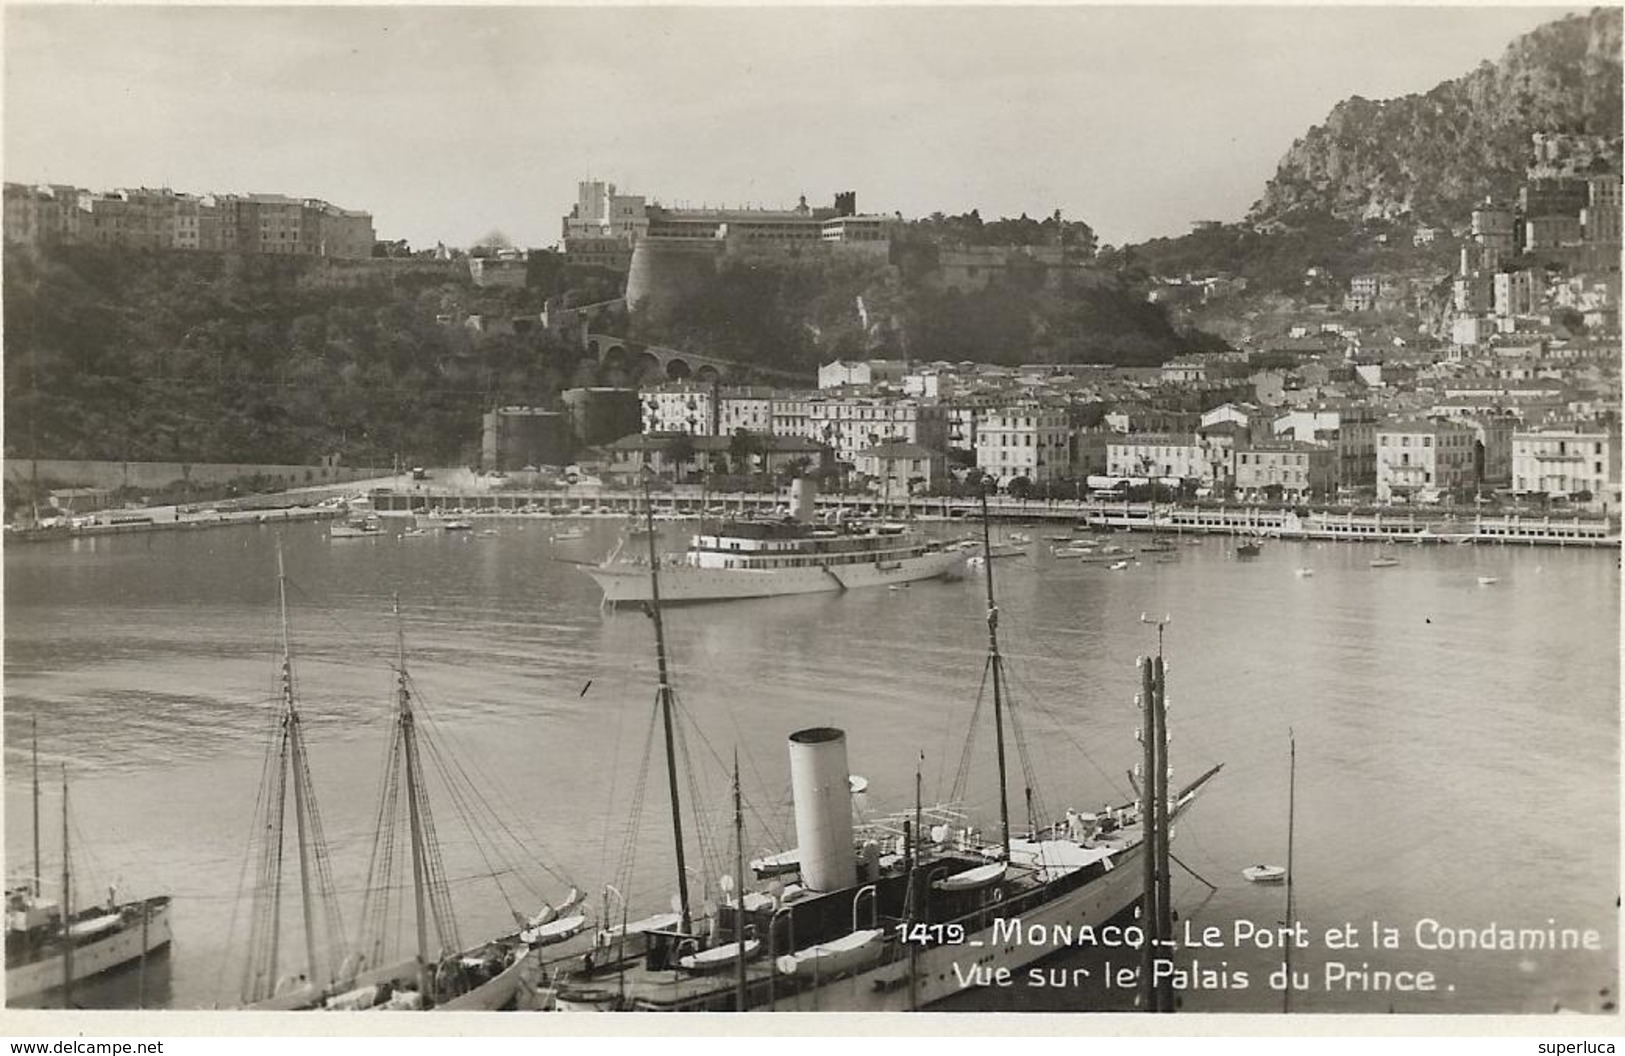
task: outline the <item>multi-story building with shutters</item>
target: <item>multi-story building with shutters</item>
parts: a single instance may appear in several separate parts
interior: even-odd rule
[[[1004,482],[1023,476],[1034,484],[1071,477],[1072,432],[1066,408],[1033,403],[1021,403],[987,409],[976,423],[975,450],[977,467]]]
[[[1378,424],[1376,431],[1376,483],[1378,500],[1383,502],[1408,499],[1424,493],[1444,494],[1450,490],[1475,485],[1475,429],[1462,422],[1433,419],[1401,419]]]
[[[164,188],[125,188],[99,193],[63,185],[5,184],[5,241],[24,244],[87,244],[135,249],[214,251],[359,259],[371,257],[374,241],[372,218],[367,212],[343,209],[321,200],[273,194],[196,196]]]

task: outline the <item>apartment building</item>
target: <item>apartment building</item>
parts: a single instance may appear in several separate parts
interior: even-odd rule
[[[774,394],[771,389],[763,388],[741,387],[720,389],[717,394],[719,435],[731,436],[740,429],[763,436],[774,435]]]
[[[838,462],[855,465],[858,452],[891,441],[907,442],[940,451],[945,450],[948,430],[947,409],[940,403],[915,399],[860,396],[823,396],[808,400],[807,438],[830,446]]]
[[[1475,485],[1475,429],[1461,422],[1432,419],[1399,419],[1378,424],[1376,431],[1376,477],[1377,499],[1383,502],[1408,498],[1427,492],[1445,493],[1451,489]]]
[[[1035,483],[1071,477],[1071,433],[1067,409],[1036,404],[1016,404],[987,409],[977,422],[975,440],[976,465],[986,473],[996,476],[1002,483],[1022,476]]]
[[[1182,480],[1210,481],[1211,470],[1206,452],[1197,435],[1186,433],[1136,433],[1109,438],[1106,443],[1106,475],[1121,477],[1170,478]]]
[[[814,435],[811,423],[811,405],[813,397],[804,393],[780,393],[773,398],[770,405],[770,432],[774,437],[810,438]]]
[[[1518,494],[1540,493],[1556,497],[1590,494],[1592,505],[1617,511],[1620,500],[1620,439],[1617,433],[1576,429],[1544,429],[1514,432],[1511,439],[1512,490]]]
[[[24,185],[5,184],[5,240],[25,244],[88,244],[112,247],[324,256],[349,259],[370,258],[374,242],[372,219],[368,213],[340,208],[321,200],[272,194],[195,196],[164,188],[125,188],[98,193],[63,185]]]
[[[1289,440],[1255,442],[1235,450],[1234,485],[1239,493],[1261,493],[1278,486],[1285,497],[1306,497],[1312,493],[1324,494],[1333,488],[1335,456],[1331,448],[1321,444]]]
[[[694,436],[717,435],[718,427],[713,391],[710,386],[692,383],[674,382],[638,391],[638,396],[642,411],[643,434],[663,433],[668,434],[684,433]]]
[[[946,478],[946,463],[942,451],[904,442],[890,442],[858,452],[854,463],[857,472],[872,480],[882,495],[898,498],[906,497],[916,490],[927,490]]]

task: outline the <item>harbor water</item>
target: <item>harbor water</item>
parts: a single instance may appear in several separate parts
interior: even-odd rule
[[[1221,762],[1225,769],[1178,824],[1173,845],[1180,934],[1213,939],[1177,950],[1187,1012],[1278,1011],[1284,888],[1243,881],[1246,866],[1287,861],[1289,738],[1295,737],[1294,911],[1308,940],[1290,956],[1306,985],[1292,994],[1294,1012],[1510,1013],[1599,1008],[1616,992],[1619,876],[1619,574],[1614,551],[1476,546],[1392,547],[1398,566],[1372,567],[1376,545],[1266,542],[1258,558],[1238,559],[1232,538],[1182,538],[1171,561],[1146,552],[1121,570],[1052,557],[1038,527],[1028,557],[996,560],[1001,634],[1021,736],[1011,735],[1011,814],[1024,818],[1026,786],[1049,817],[1133,799],[1128,772],[1139,759],[1136,655],[1156,650],[1156,630],[1139,619],[1165,617],[1174,786]],[[676,884],[658,734],[646,786],[641,780],[656,694],[651,622],[640,610],[600,611],[597,590],[576,564],[611,548],[621,526],[599,521],[581,539],[554,539],[547,521],[507,519],[481,531],[329,541],[326,524],[260,525],[8,547],[5,552],[5,847],[8,880],[32,874],[28,728],[37,718],[44,785],[41,869],[49,889],[60,881],[60,769],[71,781],[76,903],[171,892],[174,942],[167,954],[74,993],[81,1005],[203,1008],[233,1004],[246,953],[249,839],[281,659],[276,573],[279,540],[288,572],[291,642],[313,777],[347,922],[357,918],[393,702],[395,639],[390,597],[399,594],[408,660],[427,725],[524,850],[500,861],[458,824],[469,803],[440,797],[435,818],[463,943],[512,929],[513,916],[578,886],[601,919],[603,884],[615,879],[636,918],[666,909]],[[987,638],[982,572],[957,582],[672,608],[665,618],[689,764],[695,898],[713,898],[731,857],[729,761],[737,747],[743,772],[748,854],[794,847],[786,735],[812,725],[846,729],[851,769],[869,780],[854,806],[869,817],[913,808],[917,765],[928,804],[950,797],[971,726],[964,809],[988,833],[998,826],[991,704],[979,701]],[[1130,1009],[1117,969],[1139,963],[1134,949],[1080,945],[1049,962],[1062,970],[961,994],[953,1009]],[[1552,949],[1566,931],[1600,935],[1594,949]],[[679,549],[687,526],[665,525],[662,548]],[[1132,551],[1149,540],[1116,535]]]

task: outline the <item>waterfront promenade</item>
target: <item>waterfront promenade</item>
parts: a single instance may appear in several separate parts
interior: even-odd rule
[[[1571,516],[1490,515],[1421,509],[1350,511],[1234,504],[1187,505],[1066,500],[1017,500],[999,496],[989,500],[989,514],[998,520],[1131,531],[1254,536],[1301,540],[1473,544],[1479,543],[1571,546],[1620,546],[1619,523]],[[374,507],[380,515],[629,516],[642,509],[641,493],[586,486],[530,491],[480,491],[378,488],[369,493]],[[817,509],[833,516],[955,520],[973,516],[979,507],[976,500],[933,497],[887,502],[873,496],[819,495]],[[655,494],[655,514],[669,517],[784,512],[785,497],[775,493],[705,493],[695,485]]]

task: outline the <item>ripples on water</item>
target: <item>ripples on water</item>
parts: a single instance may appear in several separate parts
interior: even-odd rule
[[[1167,615],[1175,782],[1222,761],[1226,769],[1179,828],[1174,852],[1220,891],[1176,874],[1180,911],[1196,925],[1280,920],[1283,892],[1240,881],[1244,865],[1285,859],[1288,729],[1298,738],[1297,913],[1314,930],[1378,920],[1408,930],[1422,916],[1462,926],[1560,924],[1601,930],[1600,954],[1359,952],[1374,967],[1435,970],[1453,992],[1300,995],[1293,1007],[1311,1011],[1549,1011],[1554,1003],[1594,1009],[1597,990],[1615,987],[1618,838],[1619,582],[1612,552],[1478,547],[1403,548],[1400,568],[1371,570],[1372,546],[1271,543],[1256,561],[1234,561],[1227,539],[1181,547],[1180,561],[1115,571],[1036,556],[997,563],[1002,638],[1033,772],[1051,812],[1129,798],[1126,770],[1137,761],[1134,656],[1155,646],[1139,614]],[[443,536],[329,542],[320,524],[156,534],[9,548],[5,555],[8,876],[28,870],[26,716],[40,716],[43,760],[71,766],[82,899],[113,878],[123,892],[174,891],[175,949],[149,973],[147,1000],[192,1008],[229,1000],[245,924],[237,890],[279,664],[274,545],[280,533],[287,554],[293,648],[316,784],[341,886],[355,887],[364,868],[390,706],[395,633],[389,596],[400,594],[410,665],[430,721],[540,858],[591,893],[618,870],[623,842],[637,847],[637,911],[660,909],[674,887],[661,774],[653,776],[642,815],[630,816],[655,691],[650,622],[636,611],[602,614],[590,579],[556,557],[587,559],[609,548],[615,529],[599,524],[585,541],[551,543],[544,525],[506,522],[497,537]],[[881,813],[912,805],[914,762],[923,750],[926,799],[948,796],[983,671],[986,635],[982,580],[669,610],[672,662],[713,845],[727,846],[725,757],[741,750],[751,850],[793,845],[785,735],[823,723],[848,730],[851,768],[871,780],[863,805]],[[465,939],[508,923],[504,895],[475,876],[488,870],[443,803],[439,822]],[[1189,1011],[1272,1011],[1281,999],[1262,985],[1277,953],[1229,949],[1195,955],[1251,974],[1249,990],[1188,992]],[[963,1008],[1125,1007],[1122,997],[1083,990],[979,992],[957,1000]],[[980,730],[971,769],[969,808],[988,829],[997,826],[991,729]],[[534,869],[503,884],[518,909],[564,886]],[[134,1004],[135,985],[124,977],[90,993],[109,1004]],[[1022,766],[1012,757],[1012,812],[1020,815]],[[1296,962],[1315,971],[1328,955],[1317,948]]]

